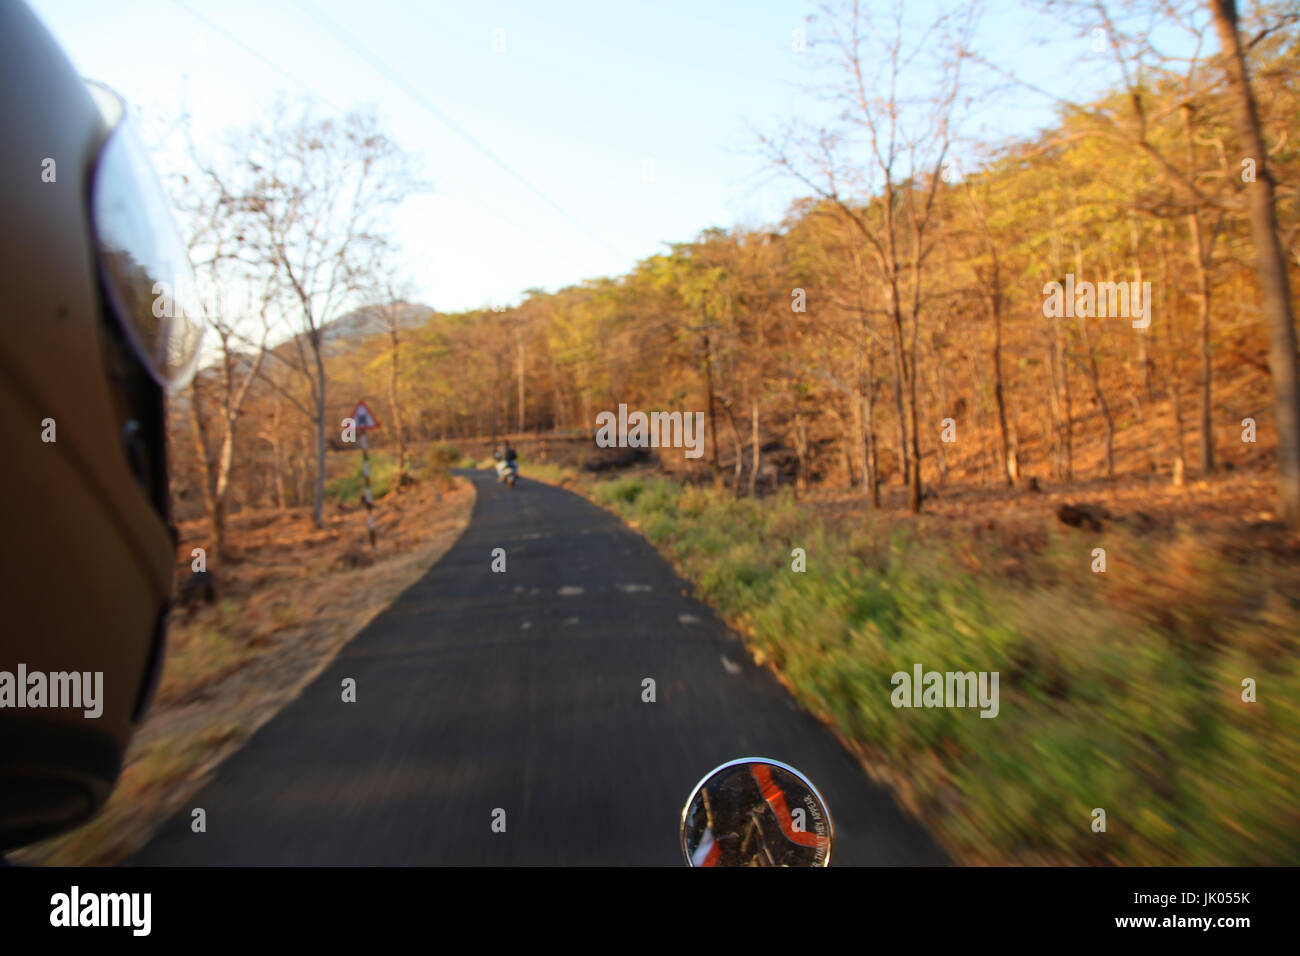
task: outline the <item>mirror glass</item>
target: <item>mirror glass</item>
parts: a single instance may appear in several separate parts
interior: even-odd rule
[[[689,866],[778,866],[819,867],[828,865],[834,830],[824,800],[808,778],[797,770],[778,761],[762,758],[742,758],[721,765],[699,782],[685,805],[681,823],[682,850]]]

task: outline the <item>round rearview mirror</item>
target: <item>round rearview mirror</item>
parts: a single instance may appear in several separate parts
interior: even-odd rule
[[[762,758],[743,758],[725,763],[701,779],[687,801],[681,819],[681,845],[688,866],[768,866],[823,867],[829,864],[834,829],[825,802],[810,780],[796,769],[778,761]]]

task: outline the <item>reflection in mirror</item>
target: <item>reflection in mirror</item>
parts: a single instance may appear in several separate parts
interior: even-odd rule
[[[806,776],[786,764],[763,758],[741,758],[717,767],[696,786],[683,811],[681,830],[682,847],[688,866],[774,866],[817,867],[828,866],[833,838],[832,822],[822,797]]]

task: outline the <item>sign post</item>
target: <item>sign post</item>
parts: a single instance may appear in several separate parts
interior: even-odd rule
[[[352,416],[356,430],[362,432],[360,441],[363,457],[364,497],[367,513],[367,525],[370,543],[373,549],[376,544],[370,476],[367,439],[368,431],[380,427],[380,423],[375,418],[363,401],[358,401]]]

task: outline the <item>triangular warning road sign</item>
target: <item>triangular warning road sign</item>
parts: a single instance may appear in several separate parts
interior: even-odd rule
[[[357,403],[352,416],[357,430],[366,430],[379,428],[380,424],[370,411],[363,401]]]

